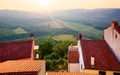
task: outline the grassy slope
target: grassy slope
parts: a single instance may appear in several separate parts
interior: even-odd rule
[[[27,33],[24,29],[19,27],[19,28],[13,30],[14,33],[18,34],[22,34]]]
[[[74,36],[72,35],[60,35],[56,36],[53,36],[52,39],[58,41],[75,41],[76,40]]]
[[[13,34],[15,33],[11,30],[6,28],[0,28],[0,37],[4,36],[8,36]]]
[[[103,34],[103,31],[96,29],[92,26],[89,26],[81,23],[75,22],[65,22],[68,24],[66,26],[71,29],[75,30],[81,33],[85,36],[89,36],[89,38],[95,37],[93,38],[101,39]]]

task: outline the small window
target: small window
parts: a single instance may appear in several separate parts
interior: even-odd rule
[[[39,54],[36,54],[36,59],[40,58],[39,57]]]
[[[95,64],[95,57],[91,56],[91,68],[94,68]]]
[[[114,75],[120,75],[120,73],[114,73]]]
[[[115,38],[117,38],[117,34],[115,34]]]
[[[106,72],[103,71],[99,71],[99,75],[106,75]]]

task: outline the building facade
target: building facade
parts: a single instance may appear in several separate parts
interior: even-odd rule
[[[23,41],[7,42],[0,43],[0,75],[45,75],[46,70],[45,65],[45,61],[43,60],[34,60],[34,35],[32,34],[31,33],[30,38],[31,39]]]
[[[106,42],[112,50],[115,55],[120,62],[120,25],[119,27],[118,22],[113,22],[112,21],[111,26],[104,30],[104,38]]]
[[[82,34],[79,34],[78,37],[78,43],[77,48],[79,49],[75,51],[78,51],[78,63],[74,63],[74,65],[77,64],[75,65],[79,64],[79,68],[78,67],[74,66],[70,66],[69,67],[70,63],[72,65],[73,61],[72,62],[68,61],[69,66],[68,64],[69,68],[68,71],[70,72],[74,72],[73,68],[78,68],[76,71],[90,73],[98,74],[103,75],[120,75],[120,45],[119,47],[120,43],[120,26],[118,26],[118,22],[114,22],[114,20],[111,24],[111,26],[104,30],[104,40],[88,40],[82,39]],[[69,55],[68,53],[68,60],[71,60],[76,58],[74,54],[70,54],[71,50],[70,48],[68,51]],[[73,58],[70,58],[71,57]]]
[[[68,54],[69,52],[68,59],[69,63],[68,64],[68,71],[73,72],[79,72],[80,71],[80,67],[78,66],[80,66],[79,61],[79,57],[78,50],[77,46],[69,46],[69,50]]]

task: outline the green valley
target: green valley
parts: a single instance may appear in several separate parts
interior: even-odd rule
[[[82,33],[83,34],[83,38],[92,39],[103,39],[103,30],[108,27],[113,20],[120,22],[120,9],[83,9],[75,9],[71,10],[67,10],[54,12],[49,12],[53,15],[52,16],[47,13],[40,13],[42,12],[36,13],[22,11],[8,10],[0,10],[0,41],[4,42],[5,41],[10,41],[17,40],[21,39],[28,38],[28,37],[30,33],[34,33],[35,35],[35,39],[45,37],[43,38],[48,38],[48,37],[45,36],[49,36],[49,38],[53,38],[54,36],[65,35],[71,35],[76,38],[77,38],[78,33]],[[66,36],[63,37],[66,38]],[[60,36],[59,38],[61,38]]]

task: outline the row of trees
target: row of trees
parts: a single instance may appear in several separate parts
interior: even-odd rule
[[[76,44],[76,41],[62,41],[58,42],[54,41],[50,42],[51,41],[47,41],[42,43],[41,43],[39,47],[39,50],[34,53],[36,53],[40,54],[40,55],[39,59],[42,60],[46,60],[46,67],[47,71],[54,71],[67,70],[68,66],[68,58],[67,60],[68,54],[68,47],[72,42],[72,44]]]

